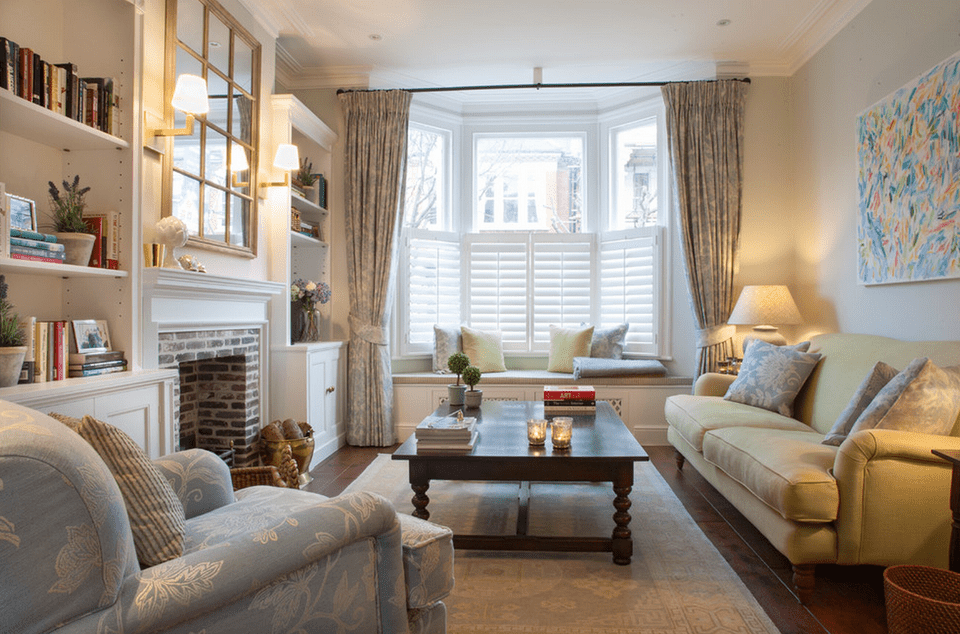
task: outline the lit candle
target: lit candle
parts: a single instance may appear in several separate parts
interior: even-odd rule
[[[569,417],[554,417],[551,424],[551,440],[552,444],[555,449],[564,449],[569,448],[571,443],[573,418]]]
[[[529,419],[527,422],[527,436],[530,445],[537,446],[545,445],[547,422],[545,419]]]

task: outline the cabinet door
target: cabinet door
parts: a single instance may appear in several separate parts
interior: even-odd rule
[[[138,389],[120,393],[114,393],[98,396],[95,400],[95,416],[100,420],[110,423],[127,434],[142,447],[150,458],[154,459],[169,452],[170,448],[166,446],[168,442],[161,424],[159,396],[158,391],[155,387],[145,387]]]
[[[323,351],[310,355],[308,384],[309,388],[308,403],[310,422],[314,430],[315,446],[314,463],[334,453],[339,446],[338,412],[337,405],[339,396],[337,392],[338,372],[338,354]]]

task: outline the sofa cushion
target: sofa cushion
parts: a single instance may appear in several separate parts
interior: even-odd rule
[[[478,367],[482,373],[506,372],[502,343],[502,333],[498,331],[483,331],[464,326],[461,328],[463,351],[469,358],[471,365]]]
[[[847,436],[859,417],[867,408],[878,394],[898,373],[896,369],[880,360],[865,378],[823,441],[824,444],[839,446]]]
[[[797,420],[763,409],[725,400],[720,397],[685,395],[675,395],[668,398],[665,405],[665,415],[668,423],[693,447],[698,451],[702,451],[704,434],[712,430],[731,427],[766,428],[809,432],[810,428]]]
[[[925,357],[912,362],[883,388],[854,424],[851,433],[866,429],[891,429],[943,435],[949,433],[953,429],[960,411],[960,367],[941,369]]]
[[[565,328],[549,325],[550,344],[547,370],[551,372],[573,372],[573,362],[575,357],[589,357],[591,349],[591,342],[594,330],[593,326],[581,328]]]
[[[590,350],[590,356],[595,358],[618,359],[622,359],[625,336],[629,328],[629,323],[623,323],[611,328],[594,328]]]
[[[807,378],[821,358],[820,354],[803,352],[785,347],[776,346],[763,341],[754,341],[746,350],[737,379],[730,386],[724,398],[728,400],[764,408],[789,417],[792,413],[792,404]]]
[[[796,431],[772,429],[759,430],[739,427],[712,430],[705,435],[703,442],[703,457],[746,488],[787,520],[806,522],[832,522],[838,517],[839,493],[836,481],[831,473],[837,451],[836,447],[821,444],[822,435],[814,431]]]
[[[462,335],[460,326],[448,326],[434,325],[435,342],[433,360],[433,371],[440,373],[451,373],[447,366],[447,360],[452,354],[462,351]]]
[[[450,529],[403,513],[399,513],[403,554],[403,562],[407,592],[407,609],[425,608],[449,595],[453,588],[454,580],[453,562],[454,563],[453,535]]]

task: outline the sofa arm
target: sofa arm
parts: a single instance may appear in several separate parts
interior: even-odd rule
[[[839,488],[840,504],[836,525],[838,537],[838,563],[888,565],[899,563],[911,563],[944,567],[947,563],[951,516],[949,505],[950,497],[951,466],[931,453],[933,449],[960,449],[960,438],[892,430],[863,430],[850,436],[840,446],[834,464],[834,474]]]
[[[235,502],[234,492],[230,470],[224,461],[212,452],[201,449],[189,449],[164,456],[153,461],[167,479],[183,504],[186,520]]]
[[[697,396],[724,396],[727,390],[737,377],[733,375],[707,372],[698,377],[694,385],[693,394]]]

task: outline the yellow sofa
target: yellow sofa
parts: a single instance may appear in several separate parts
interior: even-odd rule
[[[876,362],[882,360],[900,371],[916,358],[927,357],[941,368],[960,364],[960,342],[909,342],[871,335],[829,334],[812,337],[810,351],[824,355],[794,401],[793,418],[722,398],[735,376],[705,373],[695,384],[693,395],[670,396],[665,405],[669,441],[676,448],[678,469],[688,461],[753,524],[793,564],[793,581],[801,602],[807,601],[813,589],[816,563],[889,565],[905,563],[947,567],[951,522],[949,503],[951,466],[931,453],[933,449],[960,449],[960,419],[948,436],[889,430],[864,430],[851,435],[838,447],[820,443]]]

